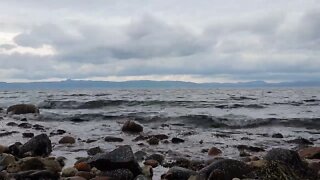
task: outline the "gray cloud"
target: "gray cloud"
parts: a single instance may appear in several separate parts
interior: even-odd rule
[[[134,9],[141,6],[139,2],[127,4],[121,1],[108,1],[113,4],[114,8],[106,7],[111,11],[103,11],[107,1],[97,1],[86,8],[85,1],[78,1],[77,6],[73,3],[51,4],[51,1],[44,1],[38,4],[24,2],[25,7],[19,6],[23,13],[34,11],[35,19],[22,20],[19,13],[15,14],[16,19],[12,22],[4,22],[0,17],[0,23],[10,24],[16,30],[11,32],[17,34],[12,40],[12,44],[0,44],[0,61],[2,65],[0,72],[2,79],[25,79],[32,80],[56,78],[65,78],[86,79],[94,77],[101,77],[148,76],[155,75],[159,77],[171,75],[173,76],[186,75],[208,78],[225,76],[230,80],[281,80],[314,79],[319,75],[320,63],[320,35],[317,31],[320,27],[320,9],[315,6],[315,1],[309,1],[302,8],[300,0],[294,1],[292,6],[288,7],[281,3],[277,4],[282,8],[274,11],[275,5],[263,8],[249,0],[244,5],[232,7],[234,13],[227,9],[228,5],[221,3],[226,12],[211,12],[208,7],[212,3],[208,1],[195,5],[203,8],[203,12],[191,7],[191,1],[186,1],[186,10],[172,8],[176,11],[167,8],[171,4],[167,2],[157,2],[159,6],[147,3],[142,13]],[[48,47],[54,50],[51,54],[43,55],[26,51],[30,49]],[[46,5],[53,6],[51,12]],[[18,1],[12,1],[11,4],[17,5]],[[127,12],[131,8],[133,16]],[[24,53],[21,49],[27,48]],[[96,14],[91,10],[96,9]],[[172,1],[172,5],[178,2]],[[213,2],[219,4],[218,0]],[[207,17],[212,14],[211,18]]]

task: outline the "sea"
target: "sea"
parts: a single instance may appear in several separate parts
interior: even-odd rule
[[[222,88],[224,89],[90,89],[74,90],[70,89],[58,90],[34,90],[0,91],[0,106],[3,110],[0,114],[0,132],[13,131],[18,132],[8,136],[0,137],[0,144],[7,145],[18,141],[23,142],[28,141],[21,136],[21,132],[45,133],[49,134],[60,129],[65,130],[66,134],[76,137],[77,143],[69,146],[61,145],[57,143],[61,136],[51,136],[54,147],[53,156],[66,156],[70,165],[78,158],[87,156],[87,149],[99,146],[107,152],[120,145],[127,144],[131,145],[135,151],[143,151],[147,153],[158,153],[165,154],[170,159],[181,157],[197,159],[207,159],[206,149],[215,146],[222,150],[222,156],[233,158],[241,158],[237,149],[237,145],[247,145],[262,148],[266,150],[277,147],[294,149],[301,144],[292,143],[294,139],[304,138],[316,145],[320,145],[320,88],[260,88],[254,89],[250,88],[236,89]],[[167,134],[170,138],[175,137],[183,138],[185,142],[180,144],[164,143],[155,146],[149,145],[145,142],[139,142],[133,141],[138,135],[122,133],[121,128],[123,122],[129,119],[133,120],[144,126],[144,134]],[[40,115],[7,115],[5,109],[11,105],[21,103],[34,104],[40,108]],[[8,122],[20,122],[22,118],[27,118],[27,123],[43,125],[46,129],[40,132],[36,129],[7,126]],[[109,143],[104,141],[105,136],[121,137],[125,141],[117,143]],[[280,139],[271,137],[276,133],[280,133],[285,137]],[[155,173],[164,171],[155,169]],[[94,141],[87,144],[89,139]]]

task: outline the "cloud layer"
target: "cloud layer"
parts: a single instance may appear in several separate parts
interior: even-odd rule
[[[89,4],[85,0],[63,2],[43,1],[14,1],[0,2],[0,45],[0,81],[29,81],[72,78],[80,79],[119,80],[146,79],[161,80],[208,81],[216,81],[220,82],[258,80],[275,81],[316,80],[320,79],[320,35],[318,31],[320,27],[320,6],[314,1],[282,1],[278,2],[246,0],[240,5],[231,0],[223,3],[219,1],[205,1],[198,3],[187,0],[181,7],[181,1],[155,1],[151,2],[133,1],[95,1]]]

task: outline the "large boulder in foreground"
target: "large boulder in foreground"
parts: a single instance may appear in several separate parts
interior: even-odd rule
[[[220,159],[215,161],[206,167],[200,170],[197,179],[205,179],[214,180],[212,179],[230,180],[234,178],[241,178],[252,171],[252,168],[248,165],[243,162],[231,159]]]
[[[52,146],[51,141],[47,135],[45,134],[41,134],[32,138],[27,142],[24,144],[19,148],[19,152],[21,155],[27,152],[31,152],[33,156],[48,156],[52,151]]]
[[[15,105],[8,107],[7,111],[8,115],[9,113],[14,114],[23,114],[34,113],[39,114],[40,111],[39,110],[35,105],[29,104],[19,104]]]
[[[143,131],[143,127],[139,124],[138,124],[134,121],[130,120],[127,120],[122,127],[122,131],[127,132],[134,133],[138,133]]]
[[[124,145],[108,153],[97,154],[90,159],[89,158],[88,163],[92,166],[90,167],[95,167],[100,170],[103,171],[110,171],[118,169],[127,169],[131,171],[135,177],[141,174],[142,170],[136,160],[134,156],[134,154],[130,146],[128,145]]]
[[[276,148],[271,150],[266,154],[266,155],[264,159],[268,161],[274,161],[282,163],[290,166],[296,168],[300,169],[300,168],[304,167],[304,165],[298,153],[294,151],[286,149]]]

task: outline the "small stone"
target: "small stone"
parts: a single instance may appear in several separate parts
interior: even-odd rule
[[[32,128],[32,124],[28,123],[22,123],[17,126],[21,128],[26,128],[27,129]]]
[[[44,164],[41,160],[40,158],[34,157],[27,157],[20,160],[20,162],[21,170],[23,171],[34,170],[41,170],[45,169],[45,165]]]
[[[175,138],[172,138],[171,142],[175,144],[182,143],[186,141],[184,140],[182,140],[184,139],[173,137]]]
[[[90,156],[93,156],[99,153],[102,153],[103,152],[101,148],[99,147],[93,147],[95,148],[91,148],[87,150],[87,154]]]
[[[149,165],[153,167],[154,168],[158,166],[159,164],[159,162],[155,160],[151,159],[150,160],[146,160],[144,163],[145,165]]]
[[[26,132],[27,133],[22,133],[24,139],[25,138],[30,138],[34,137],[34,133],[30,133]]]
[[[64,177],[70,177],[75,176],[78,171],[76,168],[72,167],[67,167],[69,168],[66,168],[62,170],[62,174],[60,174]]]
[[[284,136],[280,133],[276,133],[272,135],[272,138],[284,138]]]
[[[52,151],[52,146],[51,141],[47,135],[45,134],[41,134],[32,138],[26,143],[20,147],[18,152],[21,154],[28,152],[32,152],[32,155],[39,156],[48,156]]]
[[[141,132],[143,131],[143,127],[135,122],[131,120],[127,120],[122,127],[122,131],[126,132],[137,133]]]
[[[155,137],[152,137],[146,141],[151,145],[158,145],[159,143],[159,139]]]
[[[61,172],[62,168],[62,167],[60,163],[57,159],[51,158],[45,158],[43,159],[42,160],[43,165],[44,163],[45,169],[46,169],[52,172]]]
[[[219,149],[215,147],[214,147],[210,148],[210,150],[208,151],[208,155],[211,156],[216,156],[222,153],[223,152]]]
[[[84,162],[81,162],[77,163],[73,166],[79,171],[85,171],[90,172],[91,171],[91,167],[88,163]]]
[[[95,175],[91,173],[86,171],[78,171],[76,174],[76,176],[82,177],[86,179],[87,180],[89,180],[93,178],[94,176]]]
[[[15,105],[8,107],[7,112],[7,114],[23,114],[34,113],[39,114],[39,110],[35,105],[29,104],[18,104],[16,105]]]
[[[70,136],[65,136],[59,140],[59,144],[73,144],[77,141],[74,140],[76,139]]]
[[[103,139],[107,142],[123,142],[124,140],[122,138],[110,136],[108,136]]]
[[[149,156],[145,159],[147,160],[151,160],[149,159],[154,160],[155,160],[159,162],[159,164],[163,164],[162,163],[164,160],[164,156],[160,154],[153,154]]]
[[[9,122],[5,125],[10,126],[18,126],[18,124],[14,122]]]

